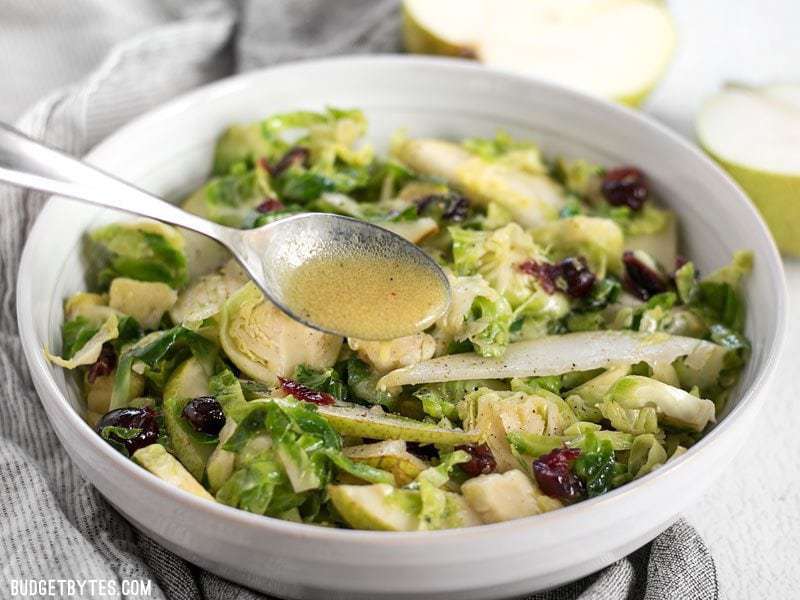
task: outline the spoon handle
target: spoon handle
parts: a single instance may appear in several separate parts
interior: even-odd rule
[[[65,196],[97,205],[163,221],[199,232],[219,241],[224,235],[220,227],[211,222],[186,212],[136,187],[68,155],[42,144],[0,121],[0,181],[23,187]]]

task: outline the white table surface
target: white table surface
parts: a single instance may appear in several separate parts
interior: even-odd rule
[[[686,513],[687,518],[698,528],[713,552],[718,570],[722,594],[725,599],[792,599],[800,597],[800,584],[797,571],[800,566],[800,412],[797,380],[800,363],[800,316],[795,311],[789,318],[788,343],[768,400],[758,419],[750,441],[701,502]],[[800,83],[800,3],[796,0],[674,0],[669,3],[676,18],[679,34],[679,46],[675,60],[665,79],[648,102],[646,110],[688,137],[693,137],[693,118],[704,98],[728,79],[754,84],[781,82]],[[800,261],[788,259],[785,263],[790,293],[790,307],[800,307]],[[767,310],[771,307],[750,307],[750,310]]]
[[[790,320],[789,342],[765,409],[761,412],[750,442],[700,503],[685,514],[703,535],[715,556],[723,597],[731,600],[764,598],[789,599],[800,597],[800,585],[795,572],[800,565],[800,408],[796,408],[800,395],[796,387],[800,339],[800,318],[795,313]],[[693,118],[702,100],[728,79],[755,84],[800,81],[800,2],[796,0],[669,0],[679,31],[678,51],[669,72],[646,106],[647,111],[688,137],[693,137]],[[0,39],[0,46],[29,47],[30,52],[16,52],[13,64],[0,60],[0,74],[15,92],[0,102],[0,118],[10,120],[37,97],[94,65],[115,40],[103,38],[101,26],[90,44],[64,46],[54,32],[58,22],[103,22],[95,15],[109,6],[100,0],[53,4],[48,0],[24,0],[27,11],[0,26],[7,34]],[[116,11],[131,34],[165,18],[156,0],[118,0],[126,4],[137,3],[138,11]],[[786,261],[792,306],[800,307],[800,261]],[[0,14],[3,7],[19,6],[21,0],[0,0]],[[769,307],[749,307],[753,310],[769,310]],[[30,35],[32,26],[40,33]]]

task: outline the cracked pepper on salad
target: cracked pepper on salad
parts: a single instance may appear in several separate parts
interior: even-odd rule
[[[715,422],[748,357],[741,282],[753,266],[750,252],[735,253],[730,264],[703,275],[677,251],[677,217],[654,199],[645,175],[635,167],[604,167],[579,160],[545,158],[535,144],[500,133],[495,138],[452,141],[394,136],[388,158],[378,157],[362,139],[368,126],[361,111],[330,109],[320,113],[299,111],[228,129],[217,142],[211,179],[183,203],[184,209],[230,227],[251,228],[303,211],[333,212],[374,222],[418,244],[443,266],[452,288],[450,309],[426,331],[386,342],[345,339],[302,326],[269,302],[221,247],[202,237],[150,221],[113,223],[88,234],[91,290],[66,300],[61,355],[47,358],[77,375],[87,406],[86,419],[108,444],[157,476],[203,498],[261,515],[326,526],[399,531],[462,527],[526,517],[596,497],[647,474],[686,451]]]

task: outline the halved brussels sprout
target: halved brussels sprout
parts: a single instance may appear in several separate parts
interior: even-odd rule
[[[193,281],[200,277],[223,267],[231,258],[230,252],[222,245],[201,234],[181,228],[181,234],[185,240],[184,251],[187,259],[188,271],[188,280]]]
[[[334,365],[342,343],[342,338],[312,329],[292,319],[266,299],[254,283],[249,282],[226,301],[220,313],[220,342],[229,359],[244,373],[259,382],[273,384],[278,376],[290,377],[296,367],[303,364],[313,369],[324,369]]]
[[[235,124],[226,129],[217,142],[214,153],[213,172],[218,175],[223,175],[229,172],[232,166],[243,161],[253,163],[263,157],[270,157],[277,152],[271,140],[264,136],[261,122],[245,124]]]
[[[165,224],[153,221],[141,221],[111,224],[96,230],[89,234],[97,249],[92,256],[99,258],[98,281],[99,286],[106,286],[116,277],[126,277],[137,280],[162,282],[174,288],[178,288],[185,284],[187,277],[187,263],[184,251],[184,239],[176,229]]]
[[[187,211],[223,225],[240,228],[251,225],[247,220],[253,218],[256,208],[266,199],[275,195],[270,185],[268,173],[260,166],[255,169],[247,171],[238,171],[212,179],[186,199],[183,204],[183,209]]]

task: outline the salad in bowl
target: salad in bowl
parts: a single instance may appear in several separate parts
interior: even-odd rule
[[[448,311],[424,331],[391,340],[344,339],[297,323],[268,301],[222,248],[204,237],[150,221],[112,223],[87,234],[90,288],[65,300],[61,355],[46,352],[50,361],[74,372],[86,402],[86,420],[106,442],[155,475],[201,497],[261,515],[322,526],[395,531],[449,529],[532,516],[592,498],[645,475],[686,451],[713,425],[749,356],[741,282],[752,268],[752,254],[740,251],[714,272],[700,275],[689,258],[678,254],[678,216],[658,204],[644,173],[632,166],[603,166],[572,158],[545,157],[534,142],[518,140],[501,131],[493,139],[413,139],[398,131],[385,158],[364,141],[368,124],[360,110],[279,113],[257,123],[231,126],[217,142],[211,179],[183,202],[183,209],[230,227],[251,228],[300,212],[331,212],[376,223],[419,245],[445,269],[451,287]]]

